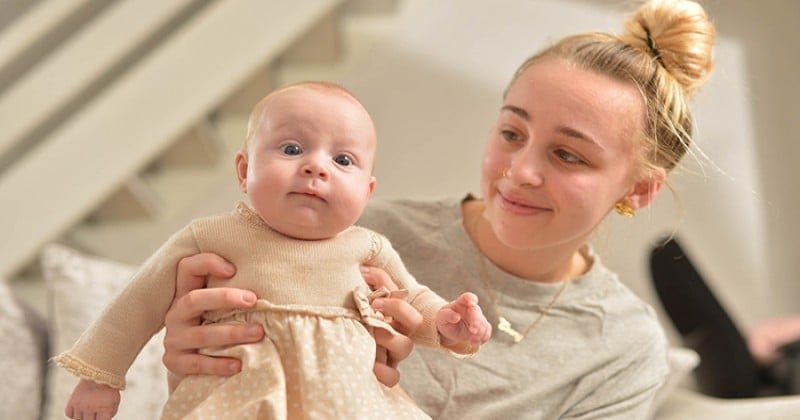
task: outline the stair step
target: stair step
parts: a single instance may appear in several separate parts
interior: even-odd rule
[[[344,6],[344,10],[348,15],[367,14],[383,14],[385,15],[393,13],[398,7],[401,0],[348,0]]]
[[[235,153],[242,148],[247,121],[247,117],[241,115],[223,116],[213,124],[209,123],[206,128],[215,132],[217,151],[215,161],[204,165],[166,165],[143,172],[142,179],[154,195],[159,197],[160,211],[147,219],[126,219],[106,220],[102,223],[94,223],[92,219],[75,227],[67,234],[66,239],[89,252],[132,264],[140,263],[173,233],[184,226],[192,219],[232,209],[234,201],[243,198],[236,185],[234,162]],[[229,193],[220,194],[223,189]]]
[[[249,115],[252,109],[257,102],[276,87],[274,75],[272,69],[272,63],[269,65],[259,69],[251,76],[246,80],[238,85],[234,92],[225,100],[215,112],[218,115],[228,115],[232,114]]]
[[[341,56],[340,18],[341,20],[340,6],[331,10],[303,35],[292,43],[278,59],[279,63],[302,65],[328,65],[333,63]]]
[[[282,60],[277,63],[274,69],[274,79],[276,85],[283,85],[305,80],[324,80],[334,82],[339,82],[343,76],[369,58],[371,52],[385,39],[392,33],[396,20],[395,14],[366,14],[358,13],[356,14],[345,14],[340,19],[340,31],[342,50],[338,59],[328,63],[320,63]]]
[[[108,6],[114,0],[68,0],[32,2],[26,0],[15,2],[3,2],[3,19],[10,19],[0,31],[0,92],[25,73],[44,57],[51,53],[73,34]],[[14,18],[15,10],[18,14]]]
[[[195,165],[210,165],[215,163],[220,157],[220,149],[225,147],[220,144],[221,140],[211,122],[206,117],[196,125],[188,130],[182,135],[159,156],[150,166],[150,170],[160,170],[174,166]]]
[[[135,0],[125,0],[116,3],[88,23],[28,72],[23,75],[0,96],[0,126],[5,127],[0,134],[0,153],[3,157],[0,168],[32,147],[46,135],[79,110],[95,95],[129,68],[145,53],[142,46],[159,40],[175,25],[178,18],[195,11],[197,7],[191,0],[177,0],[152,4]]]
[[[158,197],[145,181],[142,178],[136,177],[128,181],[107,199],[87,218],[87,222],[92,224],[105,223],[123,219],[127,220],[132,219],[152,218],[156,217],[162,206]]]

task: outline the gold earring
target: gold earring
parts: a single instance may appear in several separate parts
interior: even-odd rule
[[[625,217],[630,218],[634,218],[635,212],[627,202],[617,202],[614,206],[614,210],[619,214]]]
[[[503,177],[508,177],[510,172],[510,168],[505,168],[502,173]]]

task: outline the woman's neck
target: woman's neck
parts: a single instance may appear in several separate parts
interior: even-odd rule
[[[464,228],[478,250],[497,266],[507,272],[518,277],[532,281],[541,282],[555,282],[567,280],[577,277],[587,272],[591,266],[587,256],[579,248],[555,247],[539,250],[521,250],[508,247],[498,240],[489,223],[483,216],[484,204],[482,200],[472,200],[462,203],[462,212]]]

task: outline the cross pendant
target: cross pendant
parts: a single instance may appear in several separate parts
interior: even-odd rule
[[[515,343],[519,343],[524,337],[523,335],[514,329],[511,325],[509,321],[502,316],[499,316],[497,327],[500,331],[508,335],[512,338]]]

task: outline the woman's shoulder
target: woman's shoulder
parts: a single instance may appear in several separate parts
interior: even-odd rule
[[[594,254],[590,249],[593,260],[593,266],[587,275],[575,280],[584,287],[582,295],[578,300],[579,304],[597,308],[604,314],[605,322],[604,330],[607,334],[611,334],[629,337],[639,336],[640,338],[649,337],[658,342],[665,340],[664,332],[654,308],[619,279],[619,276],[605,265],[598,255]]]
[[[385,235],[394,243],[401,242],[424,235],[451,223],[456,220],[461,218],[461,204],[462,199],[454,197],[448,198],[426,199],[396,199],[377,198],[372,200],[359,220],[357,224]]]

